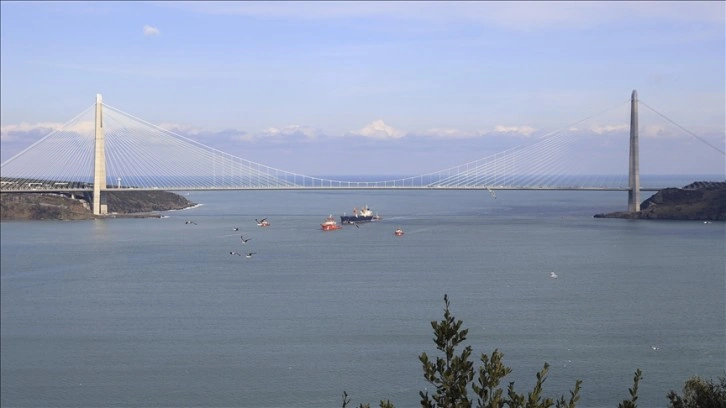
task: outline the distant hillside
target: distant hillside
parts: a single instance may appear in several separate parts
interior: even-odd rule
[[[667,188],[659,191],[641,203],[641,211],[636,213],[622,212],[616,212],[605,214],[596,214],[595,218],[655,219],[664,220],[690,220],[713,221],[726,221],[726,182],[706,182],[702,181],[693,183],[682,188]]]
[[[78,220],[100,218],[93,215],[88,194],[52,193],[1,193],[0,198],[0,220]],[[125,191],[123,192],[106,192],[106,198],[110,215],[104,217],[124,216],[129,217],[159,217],[153,212],[188,208],[196,204],[177,194],[163,191]]]

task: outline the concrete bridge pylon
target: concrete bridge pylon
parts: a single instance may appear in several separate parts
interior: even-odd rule
[[[639,162],[638,119],[638,100],[637,91],[633,90],[631,97],[630,139],[629,154],[629,179],[628,202],[628,212],[640,212],[640,185]]]
[[[95,108],[94,167],[92,203],[93,215],[108,215],[108,207],[105,195],[108,188],[107,181],[105,146],[105,134],[103,120],[103,103],[101,94],[97,94]],[[639,168],[638,111],[638,99],[637,90],[633,90],[631,96],[630,138],[629,143],[629,166],[628,199],[628,213],[640,212],[640,192],[641,188]]]
[[[104,215],[108,213],[108,209],[105,198],[102,194],[102,190],[106,190],[106,173],[105,150],[105,137],[103,125],[103,110],[102,95],[98,93],[96,97],[95,118],[95,144],[94,167],[93,200],[93,215]]]

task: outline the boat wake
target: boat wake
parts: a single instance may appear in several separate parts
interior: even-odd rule
[[[406,230],[405,234],[408,235],[420,233],[423,233],[432,231],[431,229],[427,228],[422,228],[424,229],[412,230]]]
[[[204,205],[205,204],[195,204],[195,205],[188,207],[180,209],[178,209],[166,210],[169,212],[183,211],[192,209],[200,207]]]

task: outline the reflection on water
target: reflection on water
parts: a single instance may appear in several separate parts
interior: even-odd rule
[[[91,220],[92,227],[91,229],[94,239],[102,239],[104,240],[109,238],[109,234],[108,221],[99,219]]]

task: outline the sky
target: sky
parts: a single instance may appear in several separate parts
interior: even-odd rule
[[[277,2],[27,2],[1,1],[0,6],[0,119],[3,162],[88,108],[101,93],[105,103],[141,119],[236,156],[281,169],[309,175],[334,174],[424,174],[479,159],[564,129],[583,134],[582,152],[573,160],[601,164],[603,171],[627,171],[627,152],[600,149],[606,139],[627,145],[630,95],[636,89],[640,100],[658,113],[640,107],[641,173],[726,174],[726,3],[722,1],[694,2],[507,2],[365,1]]]

